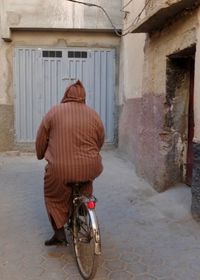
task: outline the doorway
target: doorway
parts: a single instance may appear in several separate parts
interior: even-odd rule
[[[178,180],[190,186],[192,182],[193,158],[193,142],[192,144],[194,133],[194,64],[195,66],[194,60],[196,48],[193,46],[178,53],[173,54],[168,57],[167,66],[167,89],[166,102],[169,109],[165,124],[172,133],[176,134],[176,141],[173,145],[172,151],[173,155],[171,155],[174,159],[174,168],[176,169],[177,179]]]

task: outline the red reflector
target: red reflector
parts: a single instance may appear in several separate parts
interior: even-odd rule
[[[86,203],[88,204],[87,205],[88,209],[94,209],[96,204],[94,201],[90,201]]]

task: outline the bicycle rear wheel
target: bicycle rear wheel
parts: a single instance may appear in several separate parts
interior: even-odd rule
[[[83,278],[88,280],[93,279],[97,269],[98,263],[98,259],[101,252],[100,234],[96,216],[94,208],[93,210],[88,209],[85,203],[83,203],[78,207],[77,207],[74,214],[73,223],[73,238],[75,254],[78,267],[80,273]]]

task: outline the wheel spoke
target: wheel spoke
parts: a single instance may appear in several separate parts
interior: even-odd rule
[[[88,227],[87,223],[82,221],[82,220],[79,219],[79,225],[81,229],[82,229],[86,232],[88,232]],[[79,231],[80,231],[80,230],[79,229]]]
[[[96,271],[96,265],[98,256],[95,253],[95,241],[93,229],[91,219],[90,213],[84,203],[80,206],[82,211],[78,210],[74,221],[74,230],[76,233],[74,236],[74,243],[77,262],[80,272],[84,279],[92,279]]]

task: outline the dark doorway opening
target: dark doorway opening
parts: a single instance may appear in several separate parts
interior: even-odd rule
[[[171,131],[177,135],[177,142],[172,144],[174,145],[172,150],[174,154],[171,155],[176,163],[174,166],[175,170],[176,168],[177,180],[179,176],[179,180],[190,186],[192,182],[193,158],[193,147],[194,125],[194,64],[195,66],[194,59],[196,49],[194,45],[180,52],[173,54],[168,57],[167,66],[167,89],[166,102],[169,109],[166,116],[165,126]]]

